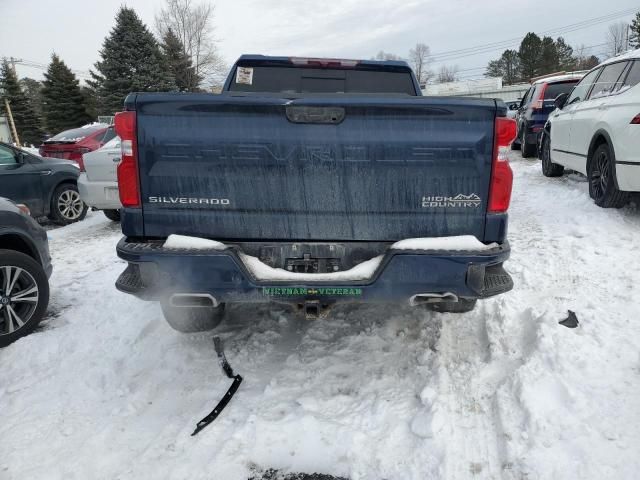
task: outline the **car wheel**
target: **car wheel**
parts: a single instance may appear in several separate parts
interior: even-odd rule
[[[526,141],[526,130],[524,127],[521,132],[520,138],[521,150],[521,154],[523,158],[528,158],[533,156],[535,152],[535,145],[528,144]]]
[[[82,220],[86,215],[88,208],[86,204],[81,200],[76,184],[65,183],[58,186],[55,190],[52,197],[50,219],[56,223],[63,225],[70,224]]]
[[[173,329],[182,333],[190,333],[203,332],[211,330],[218,326],[224,318],[225,304],[221,304],[216,307],[177,307],[170,305],[166,299],[160,302],[164,317],[169,324]]]
[[[477,300],[475,299],[460,299],[456,302],[442,302],[427,304],[429,309],[437,312],[446,313],[464,313],[472,311],[475,307]]]
[[[0,347],[3,347],[28,334],[38,325],[45,313],[49,299],[49,287],[46,275],[41,265],[32,258],[22,253],[9,250],[0,250]]]
[[[541,155],[542,171],[544,176],[549,177],[558,177],[563,175],[564,171],[564,166],[556,164],[551,161],[550,147],[550,140],[549,135],[545,135],[543,138],[541,150]]]
[[[120,214],[120,210],[114,209],[110,209],[108,210],[103,210],[104,215],[110,220],[114,222],[120,222],[120,218],[121,218]]]
[[[627,192],[622,192],[615,186],[614,169],[613,165],[615,160],[612,151],[608,144],[601,144],[594,152],[589,161],[588,169],[589,193],[597,205],[604,208],[620,208],[626,204],[629,198]]]

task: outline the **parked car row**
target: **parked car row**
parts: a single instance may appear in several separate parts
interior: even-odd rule
[[[512,144],[512,148],[520,148],[523,157],[527,158],[536,155],[538,139],[551,112],[555,109],[554,100],[558,95],[570,92],[580,80],[586,72],[576,72],[567,74],[544,77],[534,81],[521,100],[514,117],[518,128],[517,140]]]
[[[553,111],[541,132],[538,153],[541,160],[543,174],[548,177],[561,176],[567,168],[587,176],[589,184],[589,193],[597,205],[606,208],[619,208],[626,204],[632,192],[640,192],[640,48],[626,54],[607,60],[587,73],[571,92],[563,92],[555,98]]]

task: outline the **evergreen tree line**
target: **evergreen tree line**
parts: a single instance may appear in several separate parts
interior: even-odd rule
[[[4,99],[8,100],[21,143],[37,145],[49,134],[54,134],[67,129],[78,127],[95,120],[99,114],[109,116],[122,109],[125,97],[129,92],[160,91],[198,91],[202,78],[196,72],[191,59],[184,51],[181,40],[170,28],[166,30],[159,42],[131,8],[121,7],[116,16],[115,26],[104,40],[100,55],[87,86],[81,86],[76,76],[60,57],[53,53],[42,82],[27,78],[19,80],[11,64],[5,58],[0,65],[0,112],[4,113]]]
[[[547,35],[541,38],[533,32],[529,32],[522,41],[518,50],[509,49],[504,51],[501,57],[488,63],[485,75],[487,77],[503,77],[504,84],[511,84],[523,82],[527,82],[534,77],[560,71],[585,70],[591,69],[600,63],[600,59],[594,55],[584,55],[579,47],[576,52],[561,36],[555,40]],[[629,27],[629,48],[640,48],[640,12],[637,12]]]
[[[636,14],[630,25],[629,44],[631,48],[640,48],[640,11],[636,13]]]
[[[586,56],[574,53],[574,49],[560,36],[556,40],[545,35],[542,39],[533,32],[529,32],[522,41],[518,50],[509,49],[504,51],[500,58],[489,62],[485,73],[485,77],[502,77],[504,83],[508,85],[523,82],[528,82],[531,78],[560,71],[586,70],[595,67],[600,61],[595,55]]]

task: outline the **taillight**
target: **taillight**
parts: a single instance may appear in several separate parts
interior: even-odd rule
[[[91,151],[88,147],[78,147],[69,151],[67,155],[67,159],[77,162],[80,169],[83,173],[85,170],[82,155]]]
[[[640,113],[634,117],[631,121],[630,124],[633,124],[640,125]]]
[[[517,136],[517,128],[515,120],[504,117],[497,117],[495,123],[495,128],[494,145],[491,174],[489,196],[488,212],[493,213],[502,213],[507,211],[509,206],[511,196],[513,180],[513,173],[510,167],[506,153],[508,148]]]
[[[543,84],[542,89],[541,87],[540,93],[538,98],[534,103],[532,107],[533,110],[542,110],[544,106],[544,98],[546,89],[548,84]]]
[[[121,148],[122,156],[117,168],[118,185],[121,204],[125,207],[141,207],[138,175],[137,154],[136,123],[136,113],[132,111],[116,112],[114,121],[116,133],[121,137]]]

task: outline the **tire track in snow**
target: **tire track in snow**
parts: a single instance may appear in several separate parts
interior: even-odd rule
[[[444,478],[455,480],[470,479],[502,479],[502,459],[504,448],[493,391],[488,391],[486,384],[477,380],[482,378],[481,372],[489,359],[489,342],[486,329],[486,310],[481,303],[473,314],[463,316],[445,315],[442,322],[442,330],[438,349],[440,353],[439,392],[443,401],[439,402],[434,427],[440,432],[444,453]]]

